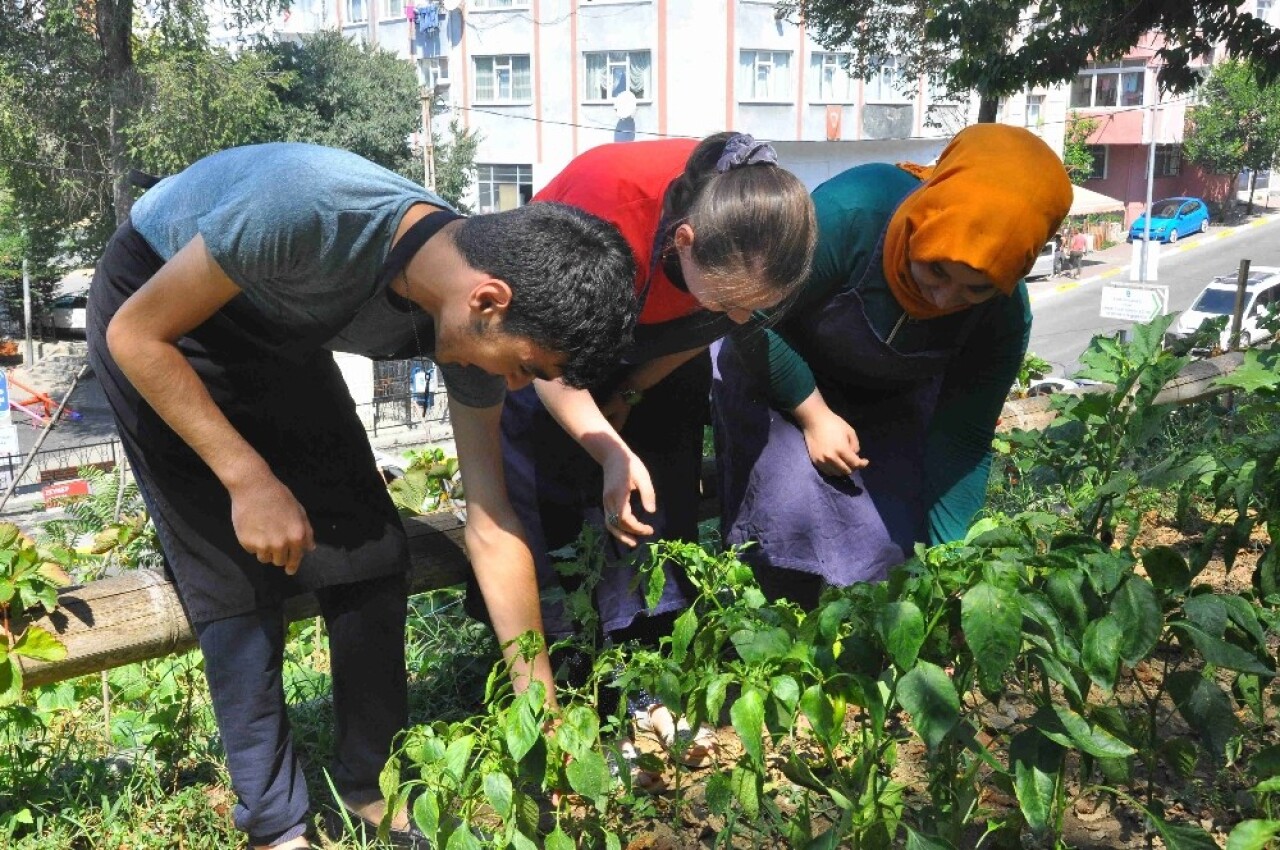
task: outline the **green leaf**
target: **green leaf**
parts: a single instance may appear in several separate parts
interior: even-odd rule
[[[456,739],[450,743],[446,749],[444,762],[446,772],[454,778],[460,784],[468,773],[467,766],[475,741],[475,736],[469,734]]]
[[[672,659],[679,664],[683,664],[687,655],[688,650],[696,630],[697,622],[696,608],[690,607],[678,617],[673,625],[672,636]]]
[[[1183,612],[1187,620],[1212,637],[1223,638],[1229,618],[1228,608],[1220,595],[1211,593],[1204,593],[1187,599],[1183,605]]]
[[[1074,633],[1079,634],[1086,628],[1090,619],[1081,589],[1083,575],[1077,570],[1068,571],[1059,570],[1050,574],[1045,580],[1044,591],[1064,621]]]
[[[67,654],[67,647],[52,634],[41,627],[32,625],[28,627],[13,647],[13,652],[18,655],[42,661],[58,661],[64,659]]]
[[[504,722],[504,734],[506,745],[513,759],[519,763],[539,740],[540,734],[532,709],[527,700],[521,696],[507,710]]]
[[[931,751],[936,749],[958,721],[960,713],[960,701],[952,680],[939,666],[922,660],[899,681],[897,691],[898,700],[912,716],[913,727]]]
[[[1196,743],[1185,737],[1174,737],[1161,742],[1158,751],[1168,766],[1183,778],[1188,778],[1195,772],[1199,759],[1199,749]]]
[[[1191,727],[1200,734],[1207,750],[1220,762],[1225,760],[1227,746],[1230,738],[1239,733],[1239,722],[1234,713],[1230,699],[1217,683],[1198,670],[1185,670],[1172,673],[1166,681],[1166,685],[1178,711]]]
[[[589,751],[574,759],[566,766],[566,775],[573,790],[577,793],[598,803],[607,793],[610,786],[610,778],[607,762],[598,751]]]
[[[876,616],[876,629],[891,658],[903,670],[910,670],[914,665],[919,651],[925,640],[925,623],[923,615],[915,603],[908,600],[889,603],[881,607]]]
[[[727,695],[728,686],[732,681],[732,675],[728,673],[722,673],[714,678],[707,684],[705,701],[708,719],[713,723],[718,723],[721,716],[721,712]]]
[[[954,845],[939,838],[922,834],[904,824],[907,832],[906,850],[955,850]]]
[[[734,791],[729,775],[721,772],[715,772],[708,779],[704,790],[706,804],[712,813],[723,816],[728,814],[734,800]]]
[[[1280,833],[1280,820],[1265,820],[1254,819],[1243,821],[1236,826],[1229,835],[1226,850],[1264,850]]]
[[[772,695],[786,706],[788,710],[794,710],[800,695],[799,685],[792,676],[783,674],[775,677],[770,682]]]
[[[573,757],[577,758],[594,749],[599,737],[599,718],[596,711],[584,705],[574,705],[565,710],[562,721],[556,731],[556,738],[558,745]]]
[[[1238,628],[1253,640],[1258,650],[1264,653],[1267,649],[1266,637],[1254,605],[1244,598],[1231,594],[1220,596],[1227,609],[1230,619]]]
[[[829,748],[833,748],[844,731],[837,726],[835,716],[836,712],[824,688],[820,685],[815,684],[806,689],[800,700],[801,709],[810,724],[815,735]]]
[[[763,697],[757,689],[749,686],[744,688],[730,710],[731,721],[742,741],[744,748],[758,766],[765,765],[762,738],[764,718]]]
[[[504,821],[508,820],[511,816],[514,790],[510,777],[498,770],[485,775],[483,784],[485,797],[489,804]]]
[[[730,779],[733,788],[733,792],[739,811],[749,820],[756,820],[760,815],[760,799],[757,775],[749,769],[739,766],[733,769]]]
[[[22,693],[22,676],[21,669],[17,663],[17,659],[6,654],[4,657],[0,657],[0,707],[11,705],[17,702]]]
[[[435,793],[427,789],[417,797],[413,807],[413,818],[415,823],[424,834],[435,843],[438,843],[438,835],[440,824],[440,817],[439,804]]]
[[[544,845],[545,850],[575,850],[576,846],[572,838],[558,826],[546,837]]]
[[[1163,626],[1163,613],[1154,588],[1150,582],[1138,575],[1131,575],[1111,599],[1111,615],[1115,617],[1122,631],[1119,647],[1120,658],[1130,667],[1149,655],[1158,642]]]
[[[1118,670],[1122,643],[1125,637],[1124,629],[1115,616],[1110,614],[1091,623],[1085,632],[1082,648],[1082,664],[1093,682],[1105,691],[1110,692],[1114,687]]]
[[[1014,786],[1020,809],[1027,824],[1034,832],[1040,833],[1048,829],[1054,816],[1059,775],[1063,762],[1064,747],[1034,729],[1026,729],[1014,736],[1009,747],[1009,757],[1014,769]]]
[[[1206,661],[1216,666],[1240,672],[1245,672],[1267,677],[1274,677],[1276,673],[1248,652],[1235,645],[1209,635],[1192,624],[1185,622],[1174,622],[1171,627],[1187,637]]]
[[[757,629],[747,628],[737,630],[732,634],[731,639],[741,658],[748,664],[762,664],[786,657],[792,646],[792,640],[789,634],[783,629],[775,627]]]
[[[1248,769],[1253,776],[1259,779],[1269,778],[1275,776],[1280,776],[1280,744],[1266,747],[1260,750],[1249,760]]]
[[[1016,657],[1021,645],[1022,627],[1022,610],[1017,593],[981,581],[964,593],[961,602],[961,623],[966,641],[978,665],[980,683],[985,692],[990,693],[999,690],[1005,673]]]
[[[1039,709],[1029,721],[1030,725],[1044,733],[1048,738],[1065,747],[1076,748],[1099,758],[1121,758],[1134,754],[1134,748],[1100,727],[1091,727],[1086,719],[1065,706],[1053,705]]]
[[[1167,850],[1220,850],[1218,843],[1199,827],[1195,827],[1169,823],[1147,809],[1146,815],[1164,842]]]
[[[1273,390],[1280,386],[1280,372],[1263,364],[1259,358],[1259,352],[1253,348],[1245,351],[1245,359],[1234,371],[1215,380],[1216,385],[1240,388],[1254,394],[1260,390]]]

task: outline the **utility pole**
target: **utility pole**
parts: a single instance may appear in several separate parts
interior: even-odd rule
[[[24,360],[24,366],[30,368],[34,363],[34,352],[32,334],[32,308],[30,282],[29,267],[28,259],[24,256],[22,264],[23,308],[25,341]]]
[[[434,157],[433,123],[432,118],[435,87],[431,84],[422,86],[420,90],[420,99],[422,110],[422,121],[424,136],[423,150],[424,168],[424,184],[427,189],[434,191],[436,187],[436,179]]]
[[[1160,102],[1160,93],[1157,86],[1156,101],[1151,110],[1150,135],[1147,162],[1146,195],[1146,206],[1144,219],[1143,242],[1140,257],[1140,282],[1147,283],[1149,276],[1149,253],[1150,247],[1153,194],[1154,170],[1156,150],[1156,123]]]

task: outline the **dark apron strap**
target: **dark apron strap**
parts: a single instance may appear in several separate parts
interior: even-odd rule
[[[378,282],[379,288],[389,292],[392,279],[404,269],[412,258],[424,244],[450,222],[465,217],[448,210],[438,210],[423,217],[413,224],[397,242],[393,245],[386,258],[379,273]]]

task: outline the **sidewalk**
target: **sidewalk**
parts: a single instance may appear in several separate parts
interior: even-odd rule
[[[1133,244],[1122,241],[1103,250],[1088,254],[1084,259],[1081,279],[1072,279],[1059,275],[1027,281],[1028,290],[1033,305],[1038,299],[1049,295],[1070,291],[1079,287],[1108,280],[1128,273],[1133,250]],[[1211,224],[1209,232],[1186,237],[1172,245],[1160,245],[1160,261],[1165,262],[1170,258],[1216,242],[1248,229],[1268,226],[1280,221],[1280,208],[1255,210],[1254,218],[1236,225],[1228,226]]]

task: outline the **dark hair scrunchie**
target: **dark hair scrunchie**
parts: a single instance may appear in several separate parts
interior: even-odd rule
[[[717,161],[715,169],[720,174],[736,168],[758,164],[777,164],[778,158],[775,150],[768,142],[758,142],[752,135],[739,133],[732,136],[726,141],[723,152]]]

